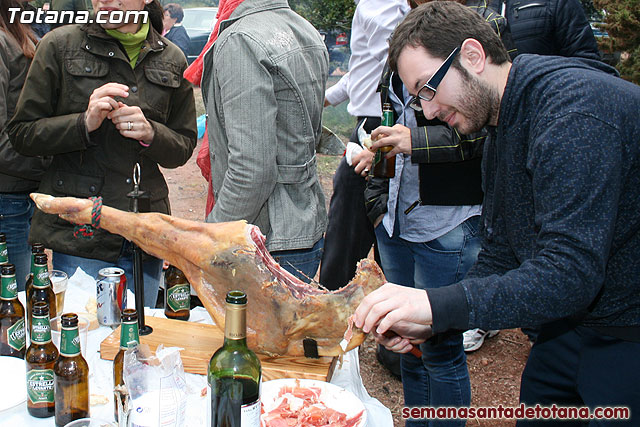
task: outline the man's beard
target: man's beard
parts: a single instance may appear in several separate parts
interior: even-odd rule
[[[462,76],[463,86],[462,94],[457,98],[458,112],[466,120],[458,124],[456,127],[459,132],[463,134],[469,134],[479,131],[487,125],[497,123],[500,102],[498,92],[471,74],[463,68],[458,70]]]

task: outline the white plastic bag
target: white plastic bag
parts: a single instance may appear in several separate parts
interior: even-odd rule
[[[123,372],[124,381],[130,396],[128,425],[134,427],[182,427],[185,423],[185,412],[187,400],[186,385],[183,365],[180,357],[179,348],[158,346],[155,356],[151,356],[147,346],[143,345],[129,349],[125,353]]]

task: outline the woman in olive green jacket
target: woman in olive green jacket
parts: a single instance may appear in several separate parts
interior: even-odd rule
[[[158,166],[173,168],[186,164],[196,144],[196,117],[192,85],[181,76],[187,64],[182,52],[158,34],[162,29],[162,9],[156,0],[122,0],[118,3],[106,0],[93,0],[94,12],[116,17],[122,12],[148,10],[151,24],[131,22],[64,26],[49,33],[41,40],[29,72],[9,129],[16,150],[25,155],[53,155],[53,163],[42,180],[39,191],[56,196],[92,197],[101,195],[104,204],[124,210],[130,209],[127,195],[132,189],[132,173],[137,162],[141,167],[141,187],[150,197],[149,210],[170,214],[167,184]],[[74,225],[56,217],[37,211],[34,216],[29,241],[43,243],[54,251],[53,266],[73,274],[77,265],[94,277],[100,268],[118,264],[130,274],[131,258],[129,245],[122,237],[97,229],[91,238],[74,237]],[[161,260],[146,258],[145,263],[145,306],[155,306],[159,278],[161,273]]]

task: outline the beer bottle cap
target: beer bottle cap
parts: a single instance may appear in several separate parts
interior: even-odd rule
[[[136,309],[129,308],[122,310],[121,318],[121,322],[132,322],[137,321],[137,313]]]
[[[232,304],[236,304],[240,305],[243,304],[247,304],[247,298],[246,294],[242,291],[238,290],[228,291],[226,298],[226,302]]]
[[[32,310],[33,310],[33,315],[36,316],[48,316],[49,314],[49,308],[48,303],[47,303],[43,301],[39,301],[34,303]]]
[[[10,276],[15,275],[15,266],[12,264],[5,264],[1,266],[0,274],[3,276]]]
[[[2,243],[6,242],[6,237],[4,233],[0,233],[0,243]]]
[[[34,255],[34,264],[40,265],[44,265],[47,264],[47,255],[44,253],[39,253]]]
[[[66,313],[61,316],[61,321],[62,327],[70,328],[77,327],[78,325],[78,318],[77,314],[73,313]]]
[[[43,244],[41,243],[34,243],[31,248],[32,254],[44,253],[45,248]]]

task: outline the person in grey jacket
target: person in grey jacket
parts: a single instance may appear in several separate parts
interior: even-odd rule
[[[636,119],[640,106],[640,88],[617,77],[616,70],[596,60],[522,54],[511,63],[495,33],[474,13],[454,2],[435,2],[412,11],[396,31],[390,45],[390,62],[428,118],[439,117],[465,134],[489,125],[493,136],[484,143],[483,178],[482,248],[477,261],[464,280],[448,286],[424,291],[388,284],[366,296],[357,310],[355,323],[392,350],[406,352],[432,334],[477,327],[489,329],[511,328],[539,322],[543,324],[522,376],[520,401],[526,405],[625,406],[629,418],[618,425],[638,425],[640,402],[637,385],[640,380],[637,357],[640,352],[640,212],[640,122]],[[442,67],[444,58],[459,47],[460,53],[450,68]],[[400,336],[387,339],[387,329]],[[426,83],[436,73],[441,79]]]
[[[35,51],[36,38],[28,26],[17,22],[9,23],[9,8],[20,7],[17,0],[7,0],[0,5],[0,171],[0,232],[6,235],[10,262],[16,266],[16,276],[19,291],[24,290],[25,279],[30,267],[30,251],[28,241],[31,220],[34,210],[34,204],[27,195],[38,188],[40,179],[51,160],[43,157],[24,156],[16,152],[10,142],[6,127],[9,120],[14,114],[16,105]]]
[[[319,33],[308,22],[292,11],[285,0],[245,0],[234,10],[229,19],[221,23],[218,38],[205,56],[202,89],[208,116],[208,130],[211,149],[212,182],[216,203],[206,220],[211,223],[244,219],[258,226],[265,235],[267,248],[281,265],[304,280],[315,275],[321,257],[326,218],[325,199],[317,175],[315,150],[320,138],[324,93],[328,72],[328,54]]]

